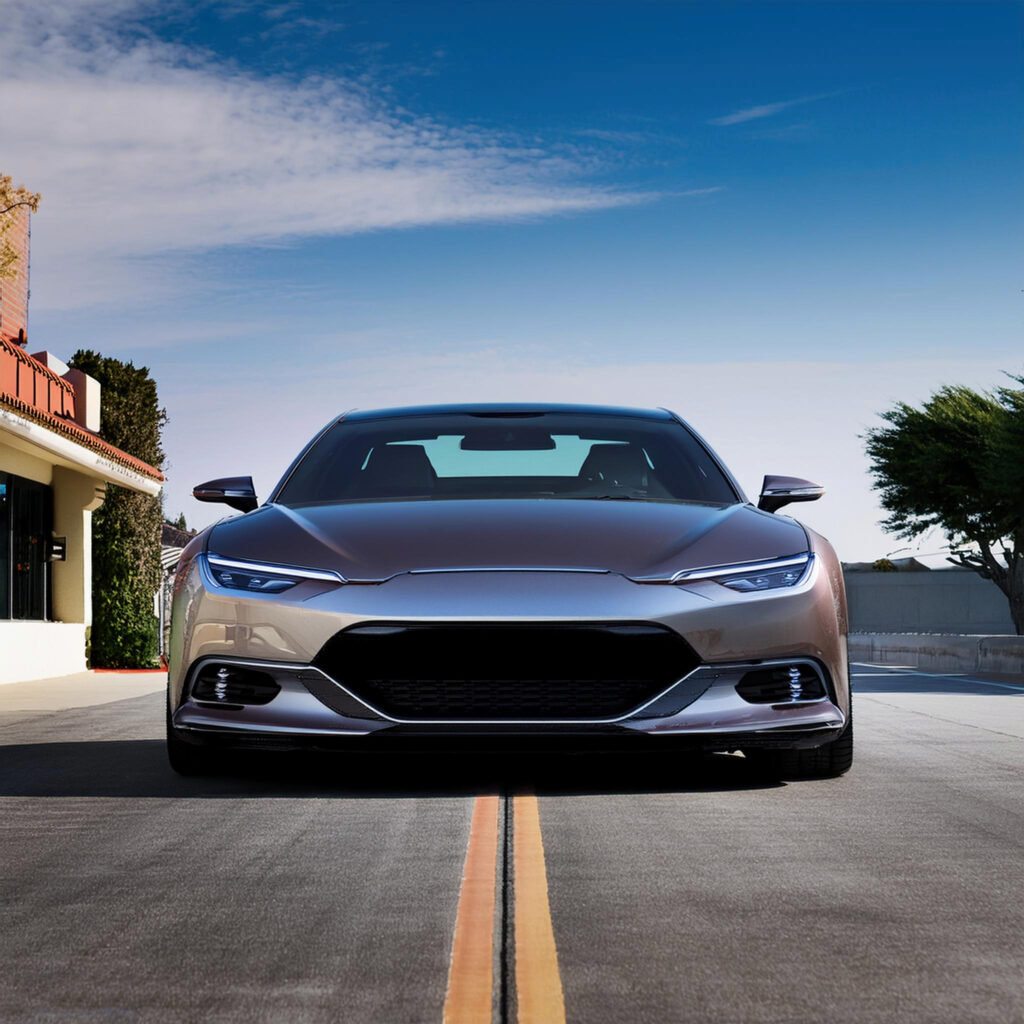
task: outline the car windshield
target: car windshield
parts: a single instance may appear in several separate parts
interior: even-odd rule
[[[541,498],[694,502],[726,506],[739,500],[732,486],[705,447],[679,422],[621,415],[550,413],[526,414],[457,413],[344,421],[335,424],[312,446],[281,488],[275,502],[291,506],[389,500],[415,500]]]

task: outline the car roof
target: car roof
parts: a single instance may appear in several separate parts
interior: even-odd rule
[[[567,413],[581,415],[625,416],[652,420],[671,421],[676,418],[666,409],[642,409],[599,405],[534,403],[480,403],[476,404],[442,404],[368,410],[354,410],[345,415],[345,421],[351,421],[453,414],[494,416],[557,413]]]

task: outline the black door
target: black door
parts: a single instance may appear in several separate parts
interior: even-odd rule
[[[11,494],[11,478],[9,474],[0,472],[0,619],[9,619],[11,615],[10,599],[11,585],[11,535],[10,516]]]
[[[52,489],[45,485],[9,474],[0,474],[0,557],[0,617],[19,619],[50,619],[50,568],[47,556],[47,543],[52,534],[53,508]]]

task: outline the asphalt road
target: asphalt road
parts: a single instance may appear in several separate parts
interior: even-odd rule
[[[499,754],[276,760],[215,781],[179,779],[164,764],[160,693],[68,710],[0,713],[0,1021],[318,1021],[461,1024],[486,1004],[494,1021],[568,1022],[1024,1022],[1024,686],[863,667],[856,668],[858,746],[854,769],[840,780],[776,784],[759,779],[741,758],[514,757]]]

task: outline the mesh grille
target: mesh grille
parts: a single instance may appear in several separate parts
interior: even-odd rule
[[[401,624],[381,623],[350,628],[335,635],[323,648],[314,664],[355,694],[391,717],[414,720],[488,719],[493,720],[594,719],[618,717],[647,702],[697,665],[697,655],[677,633],[658,625],[574,624]]]

